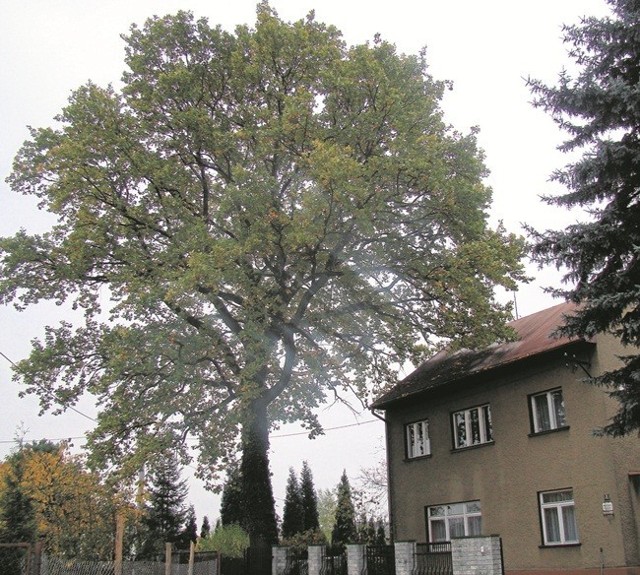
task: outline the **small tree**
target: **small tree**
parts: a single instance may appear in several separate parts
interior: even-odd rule
[[[209,516],[204,515],[203,520],[200,532],[200,538],[204,538],[208,537],[211,531],[210,523],[208,517]]]
[[[337,488],[337,502],[335,518],[335,523],[333,527],[331,540],[332,546],[336,549],[344,549],[345,545],[349,543],[354,543],[357,539],[357,531],[355,517],[355,508],[352,500],[351,487],[345,470],[344,470]]]
[[[189,549],[192,542],[195,543],[198,538],[197,521],[194,506],[190,505],[187,511],[185,525],[179,540],[179,547],[183,549]]]
[[[288,478],[283,512],[282,533],[282,538],[290,538],[304,531],[304,513],[301,489],[297,478],[294,469],[290,468]]]
[[[337,503],[336,498],[336,489],[320,489],[318,492],[318,508],[320,528],[327,541],[330,541],[335,519]]]
[[[304,460],[302,468],[300,482],[301,500],[303,515],[303,531],[317,531],[320,525],[319,523],[318,500],[313,481],[313,476],[307,462]]]
[[[151,557],[161,555],[164,551],[165,542],[179,543],[186,516],[185,504],[188,491],[186,481],[182,479],[177,458],[173,452],[165,452],[155,463],[149,477],[149,503],[144,521],[147,529],[141,551],[141,557]]]
[[[249,535],[243,530],[241,526],[236,523],[227,525],[220,525],[207,537],[199,540],[197,547],[197,551],[216,551],[227,557],[242,557],[245,551],[249,546]]]
[[[242,497],[240,477],[240,467],[231,467],[228,472],[228,476],[223,488],[220,509],[220,516],[219,520],[220,524],[225,526],[235,524],[240,525],[243,517],[242,506]]]

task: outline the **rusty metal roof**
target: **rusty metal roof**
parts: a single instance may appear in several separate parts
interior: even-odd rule
[[[389,391],[377,399],[372,405],[372,409],[385,409],[390,404],[420,393],[424,393],[478,374],[499,368],[528,358],[582,341],[578,338],[560,337],[554,336],[553,332],[563,323],[563,318],[575,309],[575,304],[566,302],[513,321],[507,324],[513,328],[517,335],[517,341],[495,344],[481,350],[472,350],[464,349],[451,354],[444,351],[440,352],[421,365]]]

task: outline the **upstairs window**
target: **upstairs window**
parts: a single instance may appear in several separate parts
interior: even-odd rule
[[[452,418],[454,441],[454,445],[455,449],[459,449],[491,442],[493,441],[491,413],[489,404],[471,408],[453,413]]]
[[[421,421],[408,424],[405,428],[407,458],[411,459],[426,456],[431,454],[429,435],[428,420]]]
[[[449,541],[454,537],[475,536],[481,535],[482,525],[482,518],[480,501],[468,501],[459,503],[432,506],[427,508],[427,515],[429,538],[430,543]]]
[[[540,493],[539,498],[541,518],[543,541],[544,545],[567,545],[580,543],[579,541],[575,511],[575,506],[572,489],[560,490]]]
[[[567,427],[567,423],[564,402],[561,388],[557,388],[530,396],[530,405],[532,420],[533,433],[538,433]]]

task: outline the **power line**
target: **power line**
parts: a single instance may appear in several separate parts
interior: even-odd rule
[[[366,420],[366,421],[325,428],[323,428],[323,431],[331,431],[364,425],[377,422],[377,419]],[[42,441],[42,440],[54,442],[59,441],[85,439],[85,436],[78,436],[74,437],[54,438],[41,438],[33,441]],[[300,432],[295,432],[284,434],[271,435],[270,439],[284,438],[303,435],[308,435],[308,431],[302,431]],[[24,440],[13,439],[11,440],[0,440],[0,444],[17,443]],[[193,437],[188,437],[186,441],[195,441],[198,439]]]
[[[84,413],[76,408],[72,406],[67,406],[66,408],[90,420],[90,421],[97,422],[96,419]],[[0,351],[0,355],[8,361],[13,367],[17,367],[16,363],[11,360],[10,358]],[[1,444],[5,441],[0,441]],[[41,389],[43,387],[37,386]]]

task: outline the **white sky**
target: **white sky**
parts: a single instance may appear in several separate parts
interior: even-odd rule
[[[433,77],[454,81],[454,90],[444,95],[445,118],[462,132],[477,124],[480,128],[479,140],[491,173],[488,182],[494,190],[493,222],[502,219],[509,230],[520,233],[522,221],[540,228],[560,228],[575,217],[539,202],[539,195],[558,191],[548,180],[550,173],[568,160],[554,149],[563,138],[548,116],[532,107],[524,78],[531,76],[553,83],[563,66],[571,67],[561,40],[561,24],[578,22],[580,16],[607,14],[605,0],[539,0],[533,3],[510,0],[393,0],[271,0],[271,4],[284,20],[297,20],[315,8],[316,19],[338,26],[349,44],[371,40],[377,31],[404,53],[417,53],[425,44]],[[230,30],[239,23],[254,23],[256,1],[193,0],[189,2],[164,0],[2,0],[0,8],[0,236],[12,235],[22,226],[33,232],[44,230],[51,220],[37,210],[34,200],[12,194],[5,182],[14,155],[28,135],[26,126],[45,127],[65,104],[71,91],[90,79],[99,85],[117,84],[124,68],[122,34],[134,22],[141,24],[152,14],[162,15],[186,8]],[[344,468],[353,481],[362,467],[370,466],[382,457],[384,425],[365,412],[357,416],[347,410],[334,408],[321,412],[321,421],[330,429],[324,437],[311,442],[292,425],[273,434],[271,462],[275,495],[281,504],[289,465],[299,470],[304,459],[308,460],[317,488],[335,487]],[[74,437],[75,446],[83,445],[82,435],[91,425],[91,421],[75,413],[39,417],[35,398],[18,399],[19,386],[12,382],[9,362],[0,356],[0,458],[8,453],[20,424],[28,430],[27,439]],[[30,340],[42,334],[45,323],[55,323],[67,313],[63,309],[44,304],[21,313],[9,307],[0,307],[0,352],[15,362],[28,354]],[[558,275],[551,271],[540,272],[531,267],[537,281],[521,289],[516,299],[521,317],[555,303],[541,291],[541,286],[558,283]],[[204,492],[196,481],[192,481],[191,500],[196,506],[199,525],[205,513],[213,522],[218,515],[218,498]],[[89,416],[96,414],[91,403],[77,407]]]

